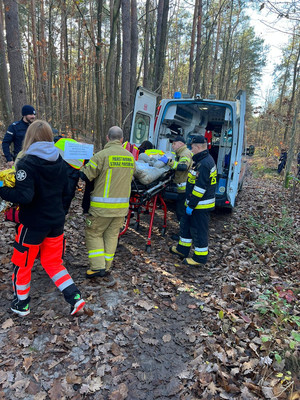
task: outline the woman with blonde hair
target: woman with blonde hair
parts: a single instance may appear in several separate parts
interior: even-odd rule
[[[16,183],[14,188],[0,187],[0,195],[4,200],[19,204],[20,208],[19,214],[20,224],[15,239],[13,256],[11,260],[14,265],[14,269],[12,277],[14,296],[11,306],[12,311],[22,316],[29,314],[31,271],[36,257],[40,253],[40,260],[43,267],[54,283],[63,294],[65,299],[71,306],[71,315],[82,309],[85,303],[78,288],[77,288],[67,270],[63,265],[62,259],[65,247],[63,232],[65,219],[66,206],[69,200],[69,192],[68,181],[65,164],[53,142],[53,136],[51,127],[46,121],[36,120],[28,128],[23,144],[22,155],[16,166]]]

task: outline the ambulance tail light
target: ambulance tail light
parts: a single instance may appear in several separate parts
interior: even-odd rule
[[[158,117],[161,109],[161,105],[159,105],[157,109],[157,111],[154,123],[154,132],[155,130],[155,129]]]

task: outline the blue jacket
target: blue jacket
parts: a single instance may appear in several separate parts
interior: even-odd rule
[[[3,140],[2,145],[3,152],[7,162],[15,160],[17,154],[21,151],[24,138],[29,124],[25,122],[22,119],[18,121],[11,124],[8,128],[5,135]],[[11,151],[10,146],[13,142],[14,147],[13,150],[13,154]]]

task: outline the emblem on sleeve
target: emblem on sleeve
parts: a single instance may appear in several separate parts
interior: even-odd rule
[[[26,171],[22,170],[18,170],[20,171],[17,171],[16,175],[16,179],[19,181],[22,181],[26,179],[27,175]]]

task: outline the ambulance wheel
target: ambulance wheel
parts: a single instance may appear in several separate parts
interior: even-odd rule
[[[148,245],[147,243],[146,247],[146,251],[149,255],[151,252],[151,245]]]
[[[166,227],[163,227],[161,231],[161,235],[164,236],[166,233]]]
[[[136,222],[134,225],[134,228],[137,232],[139,229],[139,222]]]

